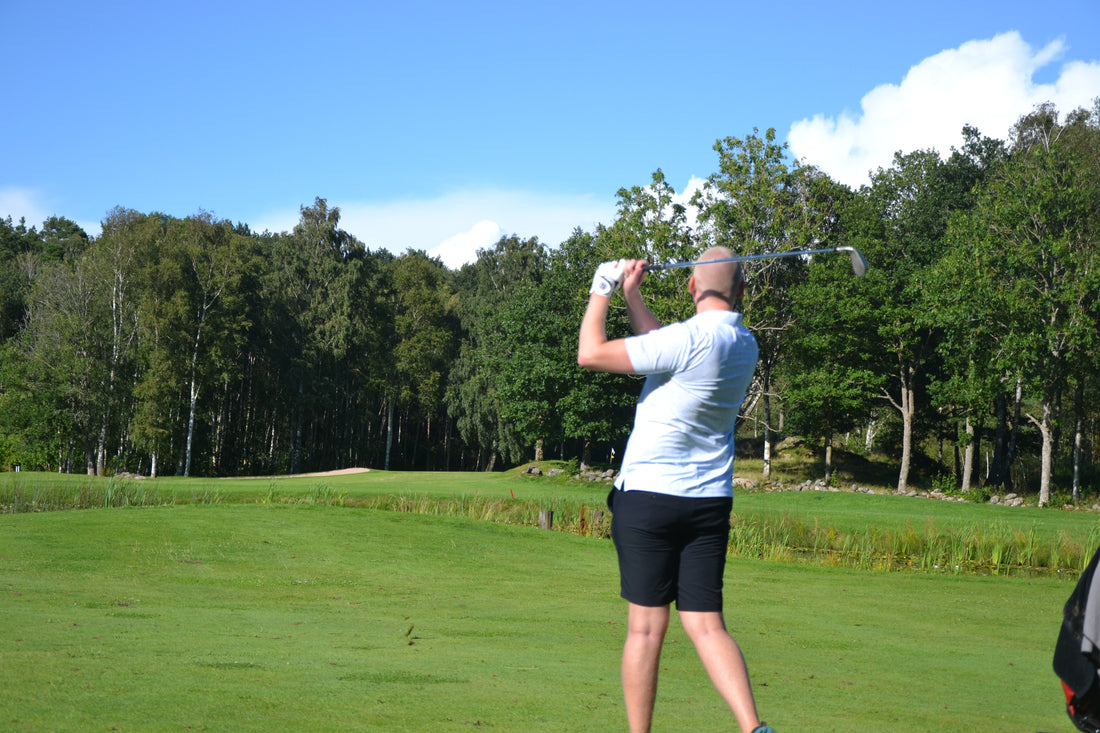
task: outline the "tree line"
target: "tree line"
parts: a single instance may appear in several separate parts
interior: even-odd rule
[[[339,210],[320,198],[303,208],[292,232],[261,233],[202,212],[182,218],[115,207],[92,238],[68,218],[51,217],[38,228],[0,219],[0,466],[107,474],[260,475],[358,466],[427,470],[485,470],[541,458],[606,460],[626,438],[639,385],[633,378],[587,373],[575,365],[576,336],[595,265],[608,259],[690,260],[715,243],[745,254],[845,245],[857,247],[871,264],[865,277],[854,277],[846,257],[785,258],[746,264],[750,284],[741,308],[760,345],[760,360],[738,433],[763,456],[766,478],[780,438],[801,435],[823,450],[828,479],[835,445],[897,458],[899,491],[907,488],[915,462],[934,454],[939,473],[957,487],[993,486],[1038,492],[1044,504],[1056,488],[1076,496],[1097,482],[1100,290],[1097,256],[1100,207],[1100,101],[1063,116],[1047,103],[1022,116],[1004,141],[965,126],[960,149],[901,152],[858,190],[838,183],[810,163],[793,160],[772,129],[716,141],[717,168],[685,207],[658,168],[648,185],[620,189],[615,219],[553,246],[510,234],[455,271],[421,251],[372,250],[340,227]],[[668,322],[691,315],[683,270],[652,273],[642,288],[655,315]],[[616,307],[609,328],[629,334],[625,312]]]

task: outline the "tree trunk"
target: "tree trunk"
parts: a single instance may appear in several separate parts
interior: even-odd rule
[[[1011,488],[1012,482],[1010,467],[1015,458],[1022,419],[1022,407],[1023,393],[1022,380],[1018,378],[1016,383],[1014,413],[1012,428],[1010,432],[1008,445],[1005,456],[1004,473],[1006,481],[1006,486]]]
[[[494,439],[492,443],[488,461],[485,468],[486,472],[491,472],[495,469],[495,465],[497,456],[497,450],[498,442]]]
[[[410,428],[413,432],[411,453],[405,462],[403,467],[415,470],[417,469],[417,458],[419,450],[421,432],[415,424]]]
[[[833,467],[832,462],[832,435],[833,433],[831,425],[826,429],[825,442],[825,467],[824,480],[826,485],[830,485]]]
[[[900,370],[900,402],[895,403],[895,407],[899,410],[902,420],[902,451],[897,489],[898,493],[903,493],[907,491],[907,482],[911,464],[913,437],[913,427],[915,411],[914,369],[906,363]]]
[[[187,433],[186,436],[185,453],[184,476],[189,478],[191,469],[195,418],[197,406],[198,386],[194,374],[192,374],[190,389],[190,400]]]
[[[1083,438],[1082,431],[1083,424],[1081,414],[1078,412],[1075,423],[1073,459],[1072,496],[1074,502],[1078,501],[1080,497],[1080,468]]]
[[[907,491],[907,481],[911,466],[912,443],[913,437],[913,420],[912,413],[907,409],[902,412],[903,429],[902,434],[902,452],[899,469],[897,492],[902,493]],[[912,398],[908,390],[904,390],[906,402],[910,402]]]
[[[306,391],[306,386],[300,382],[298,384],[298,403],[294,408],[294,445],[290,447],[290,473],[299,473],[301,469],[301,433],[305,421],[303,405],[303,396]]]
[[[95,454],[95,475],[104,476],[106,469],[106,443],[109,415],[109,413],[103,416],[98,437]]]
[[[878,432],[877,421],[873,413],[868,416],[864,434],[864,447],[867,454],[870,454],[873,450],[874,440]]]
[[[770,399],[765,388],[762,397],[764,420],[763,461],[762,478],[766,481],[770,479],[771,473],[773,433],[771,429],[771,406]]]
[[[393,419],[394,409],[392,400],[387,400],[386,435],[385,441],[384,470],[388,471],[390,467],[390,461],[393,438]]]
[[[220,402],[221,406],[218,410],[214,417],[214,433],[210,453],[210,468],[214,475],[219,475],[220,461],[224,445],[224,436],[225,406],[228,402],[228,395],[224,395],[223,389],[223,398]]]
[[[87,476],[96,476],[96,454],[95,449],[90,440],[85,437],[84,444],[85,448],[84,449],[86,469]]]
[[[1076,390],[1075,399],[1076,415],[1074,431],[1072,497],[1075,504],[1080,496],[1080,469],[1083,441],[1083,384],[1079,383]]]
[[[452,427],[453,423],[452,418],[448,417],[447,416],[445,425],[443,459],[443,471],[449,471],[451,467],[451,441]]]
[[[1037,419],[1029,415],[1029,419],[1040,429],[1042,440],[1042,450],[1039,501],[1039,507],[1045,506],[1050,501],[1050,496],[1053,456],[1053,408],[1049,398],[1043,397],[1041,404],[1041,418]]]
[[[965,493],[969,492],[971,486],[975,447],[974,443],[975,431],[968,416],[965,421],[965,431],[967,438],[964,450],[962,464],[962,472],[961,491]]]
[[[996,486],[1004,486],[1007,482],[1007,460],[1006,460],[1008,440],[1007,399],[1004,393],[998,395],[995,402],[995,409],[997,424],[994,440],[993,455],[987,477],[989,484]]]

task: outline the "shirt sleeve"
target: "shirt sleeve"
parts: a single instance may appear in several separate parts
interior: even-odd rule
[[[670,373],[685,367],[690,350],[689,331],[682,323],[674,323],[638,336],[628,337],[625,342],[628,355],[635,372],[642,375]]]

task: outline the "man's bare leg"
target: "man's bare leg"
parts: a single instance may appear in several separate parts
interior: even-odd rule
[[[742,733],[750,733],[760,722],[756,708],[746,664],[739,646],[726,629],[722,615],[718,612],[679,612],[681,621],[715,687],[733,712]]]
[[[670,606],[647,607],[629,603],[627,636],[624,646],[622,662],[622,682],[627,715],[631,733],[649,733],[651,725],[656,694],[661,651],[670,616]]]

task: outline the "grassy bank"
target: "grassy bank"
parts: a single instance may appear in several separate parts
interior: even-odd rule
[[[1083,569],[1100,541],[1100,515],[1092,512],[937,501],[889,494],[867,494],[846,492],[738,491],[734,506],[730,552],[732,556],[861,569],[947,573],[1047,575],[1072,578]],[[527,476],[519,470],[505,473],[371,472],[334,476],[243,479],[129,479],[29,473],[0,474],[0,513],[19,513],[88,508],[197,505],[316,505],[351,507],[493,522],[528,527],[538,526],[540,513],[552,512],[554,530],[586,537],[608,537],[610,517],[605,510],[607,483]]]

